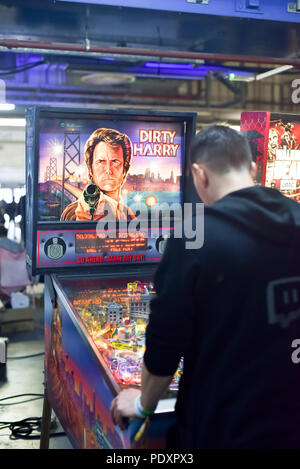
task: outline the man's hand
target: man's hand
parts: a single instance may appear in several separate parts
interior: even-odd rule
[[[114,424],[119,426],[124,431],[127,427],[126,422],[123,420],[126,418],[131,418],[136,416],[135,409],[134,405],[136,397],[140,394],[140,391],[136,389],[127,389],[120,392],[117,397],[113,400],[110,408],[112,419]]]
[[[172,376],[157,376],[150,373],[146,367],[145,363],[143,361],[142,370],[141,404],[141,406],[150,411],[155,409],[159,400],[167,390],[172,379]],[[120,392],[117,397],[113,400],[110,408],[112,419],[114,424],[119,426],[124,431],[127,427],[126,423],[123,419],[136,417],[135,408],[135,400],[140,393],[140,391],[136,389],[127,389]]]

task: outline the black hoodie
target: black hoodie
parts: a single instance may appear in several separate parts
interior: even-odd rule
[[[185,239],[170,239],[155,278],[156,297],[151,303],[151,312],[146,334],[145,363],[149,371],[156,375],[167,376],[175,372],[180,357],[184,356],[184,372],[181,379],[176,408],[183,448],[300,448],[300,365],[292,361],[293,341],[300,338],[300,206],[275,190],[255,186],[231,193],[205,209],[204,224],[204,245],[199,249],[185,249]]]

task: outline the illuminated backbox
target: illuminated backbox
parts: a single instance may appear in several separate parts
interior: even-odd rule
[[[253,158],[257,165],[257,170],[256,183],[264,186],[278,189],[285,195],[300,203],[300,116],[288,114],[275,114],[268,112],[243,112],[241,116],[241,130],[247,137],[252,150]]]
[[[170,225],[174,215],[174,205],[178,209],[184,201],[190,200],[191,187],[186,155],[190,139],[194,133],[196,118],[194,113],[152,112],[145,110],[84,110],[35,107],[26,110],[26,180],[27,184],[26,211],[26,264],[31,275],[60,271],[96,269],[100,266],[158,263],[162,255],[162,232],[154,227],[170,231]],[[166,207],[171,209],[165,214]]]

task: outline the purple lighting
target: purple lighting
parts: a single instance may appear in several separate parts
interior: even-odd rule
[[[233,74],[236,76],[253,76],[252,72],[234,69],[218,65],[206,63],[207,64],[197,65],[185,63],[178,63],[156,62],[145,62],[143,67],[130,69],[131,71],[139,73],[139,72],[151,75],[151,74],[155,73],[162,77],[164,74],[173,75],[177,74],[178,78],[182,78],[186,79],[189,78],[200,79],[207,76],[208,72],[220,72],[226,75]]]
[[[178,69],[187,69],[189,70],[195,68],[193,64],[173,63],[153,62],[147,62],[143,65],[146,67],[151,68],[159,68]]]
[[[146,76],[156,78],[172,78],[187,79],[191,78],[196,79],[201,79],[208,74],[208,69],[205,67],[193,67],[193,65],[189,65],[189,67],[182,68],[176,64],[166,64],[162,67],[156,65],[152,65],[148,68],[145,63],[143,67],[136,67],[130,68],[130,72],[138,75],[136,76]],[[171,65],[171,67],[168,66]]]

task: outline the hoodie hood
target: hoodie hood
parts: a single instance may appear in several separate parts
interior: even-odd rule
[[[225,218],[229,221],[248,231],[253,233],[257,236],[281,245],[290,245],[300,233],[300,205],[296,202],[281,194],[278,190],[259,186],[253,186],[230,193],[212,205],[206,208],[206,213]]]

